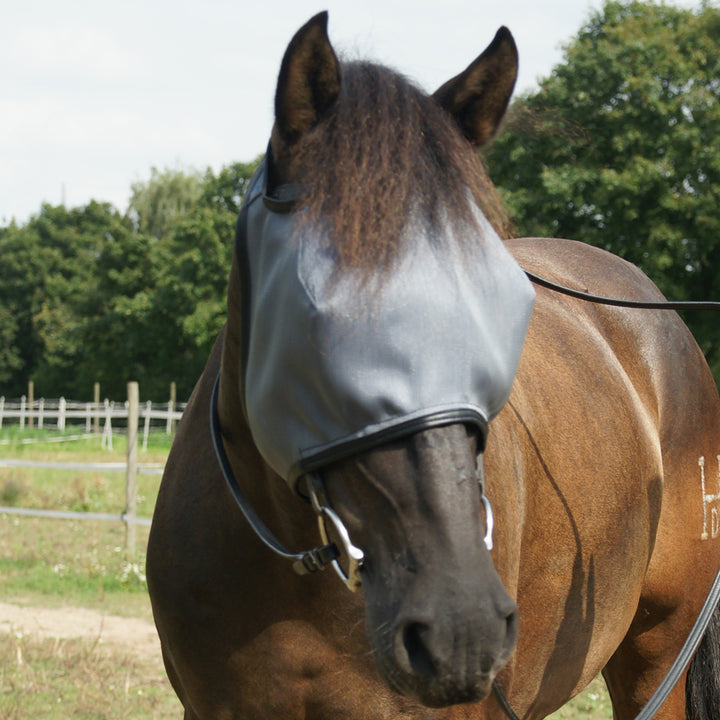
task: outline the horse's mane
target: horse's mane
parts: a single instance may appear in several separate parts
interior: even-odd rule
[[[449,117],[434,100],[403,77],[384,67],[366,62],[351,62],[343,65],[341,94],[330,113],[296,148],[296,170],[304,189],[305,222],[326,224],[341,266],[368,269],[388,268],[401,245],[404,229],[410,217],[435,227],[447,222],[476,231],[462,233],[469,242],[477,242],[481,232],[469,199],[473,196],[501,237],[507,236],[508,222],[496,192],[477,154]]]

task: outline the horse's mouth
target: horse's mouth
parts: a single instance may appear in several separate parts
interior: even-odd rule
[[[511,651],[503,652],[493,660],[486,656],[482,662],[467,663],[467,653],[460,653],[454,662],[450,662],[440,667],[421,652],[417,653],[396,650],[389,647],[381,649],[376,647],[373,652],[377,668],[385,683],[394,691],[406,697],[413,698],[426,707],[439,708],[460,704],[480,702],[490,695],[496,675],[510,658]]]
[[[390,688],[399,694],[416,699],[424,706],[432,708],[441,708],[459,704],[480,702],[489,696],[496,673],[481,673],[476,677],[468,678],[461,673],[430,676],[405,673],[396,667],[380,669],[381,675]]]

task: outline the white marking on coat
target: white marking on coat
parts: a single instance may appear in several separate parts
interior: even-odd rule
[[[702,500],[703,504],[703,530],[701,536],[701,540],[715,539],[720,533],[720,509],[716,506],[710,505],[720,500],[720,455],[718,455],[718,485],[719,491],[715,494],[709,494],[706,490],[705,465],[705,459],[702,455],[698,461],[701,471]]]

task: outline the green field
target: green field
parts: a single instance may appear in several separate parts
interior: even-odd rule
[[[105,643],[79,629],[78,637],[58,638],[14,628],[0,638],[0,719],[15,720],[75,718],[93,720],[124,718],[179,720],[183,712],[165,676],[159,650]],[[145,579],[144,557],[149,528],[137,525],[137,553],[130,558],[125,551],[125,526],[119,521],[60,520],[0,513],[0,601],[27,610],[53,608],[60,612],[68,608],[87,608],[102,617],[117,616],[140,618],[150,626],[152,620]],[[119,472],[0,467],[0,506],[120,514],[125,508],[125,475]],[[55,442],[57,432],[21,431],[11,427],[0,432],[0,458],[80,463],[125,462],[126,446],[123,436],[115,436],[112,453],[102,449],[100,438]],[[160,480],[159,476],[138,475],[138,517],[151,517]],[[147,451],[139,452],[140,463],[165,463],[171,438],[161,434],[152,437]]]
[[[4,720],[57,720],[70,717],[82,720],[114,720],[118,718],[180,720],[183,712],[164,674],[160,654],[101,642],[92,637],[57,639],[14,630],[0,636],[0,717]],[[146,587],[144,562],[148,527],[137,526],[137,554],[129,558],[125,551],[125,528],[120,521],[63,520],[0,514],[0,602],[28,608],[85,608],[105,615],[152,620]],[[125,474],[113,472],[0,467],[0,506],[121,514],[125,505]],[[0,458],[84,463],[123,462],[127,453],[124,438],[116,436],[112,453],[102,449],[99,438],[51,443],[58,433],[10,429],[0,430]],[[613,716],[603,681],[597,680],[580,696],[550,717],[554,720],[607,720]],[[151,517],[160,480],[159,476],[138,475],[138,517]],[[170,446],[170,436],[159,434],[152,437],[147,451],[139,451],[139,463],[164,463]]]

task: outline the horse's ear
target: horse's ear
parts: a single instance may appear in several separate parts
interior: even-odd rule
[[[322,12],[314,17],[298,31],[289,44],[281,65],[275,100],[275,111],[276,127],[284,141],[289,144],[293,144],[318,123],[332,106],[339,95],[341,83],[340,65],[327,35],[328,12]]]
[[[512,35],[507,28],[501,27],[490,45],[466,70],[444,84],[434,93],[434,97],[441,106],[453,116],[466,138],[474,145],[481,146],[494,135],[506,110],[516,81],[518,65],[518,52]]]

